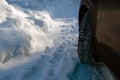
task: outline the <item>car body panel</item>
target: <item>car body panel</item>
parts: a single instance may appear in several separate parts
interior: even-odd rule
[[[99,43],[103,43],[109,46],[116,51],[120,53],[120,34],[119,36],[120,32],[120,1],[118,0],[98,0],[98,7],[97,20],[96,27],[97,25],[96,30],[96,36],[97,40]]]

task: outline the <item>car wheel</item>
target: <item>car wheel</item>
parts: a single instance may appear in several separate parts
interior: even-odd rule
[[[93,64],[95,62],[92,57],[92,49],[91,51],[92,47],[91,49],[92,41],[91,43],[92,39],[92,28],[90,18],[90,14],[88,10],[87,13],[86,11],[82,18],[80,23],[79,32],[78,47],[78,53],[81,63]]]

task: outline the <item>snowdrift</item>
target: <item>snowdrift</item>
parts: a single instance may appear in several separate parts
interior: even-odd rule
[[[78,0],[1,0],[0,3],[0,80],[35,80],[33,79],[40,80],[68,80],[68,74],[70,73],[78,59],[77,56],[77,48],[74,46],[77,45],[77,35],[78,29],[77,20],[79,5],[80,1]],[[67,67],[67,69],[64,68]]]
[[[54,43],[54,41],[53,37],[55,38],[60,31],[60,27],[58,26],[74,25],[74,22],[69,24],[64,21],[68,18],[71,19],[75,17],[73,16],[77,17],[77,10],[76,6],[80,7],[78,6],[80,5],[76,5],[79,1],[80,0],[73,1],[75,0],[60,0],[62,1],[56,0],[57,1],[51,0],[35,0],[37,1],[31,0],[25,0],[27,1],[21,0],[1,0],[0,7],[0,34],[1,32],[0,37],[0,62],[5,62],[9,60],[10,58],[14,58],[16,56],[26,55],[35,53],[36,52],[42,53],[48,48],[54,46],[53,41]],[[59,18],[62,18],[63,16],[63,20],[59,20]],[[74,9],[73,13],[70,12]],[[50,35],[47,34],[51,34],[50,33],[52,32],[52,34]],[[71,9],[68,8],[70,7]],[[53,34],[57,34],[55,35],[54,35]],[[62,4],[62,8],[61,6]],[[64,6],[64,10],[63,8]],[[58,21],[57,19],[58,17]]]

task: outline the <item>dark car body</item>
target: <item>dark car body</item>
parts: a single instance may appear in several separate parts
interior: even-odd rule
[[[100,61],[104,62],[113,73],[119,77],[120,77],[120,0],[81,0],[81,4],[79,12],[79,25],[80,23],[80,22],[84,14],[87,10],[89,10],[91,17],[91,21],[93,29],[93,31],[94,35],[93,33],[94,39],[93,37],[94,44],[91,45],[95,48],[94,49],[93,51],[94,51],[92,55],[93,55],[93,58],[98,59],[99,57]]]

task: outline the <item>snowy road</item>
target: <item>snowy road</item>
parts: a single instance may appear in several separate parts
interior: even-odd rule
[[[36,0],[1,0],[0,7],[0,61],[0,80],[114,80],[111,75],[108,69],[104,66],[97,66],[81,64],[79,61],[77,54],[77,50],[78,30],[78,19],[77,19],[80,0],[40,0],[42,1]]]

